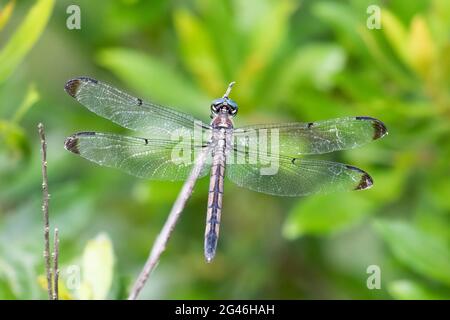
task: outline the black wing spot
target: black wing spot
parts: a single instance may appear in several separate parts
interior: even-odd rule
[[[137,99],[137,105],[140,106],[143,104],[143,103],[142,99],[138,98]]]
[[[376,140],[385,136],[388,132],[387,128],[383,122],[377,119],[371,117],[363,116],[359,116],[355,118],[358,120],[371,121],[374,129],[373,140]]]
[[[313,122],[309,122],[307,126],[308,129],[313,127],[314,123]]]
[[[145,145],[148,145],[148,140],[149,139],[145,138],[144,137]]]

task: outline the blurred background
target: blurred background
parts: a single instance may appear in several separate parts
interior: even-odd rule
[[[63,150],[64,137],[78,131],[98,131],[134,134],[88,111],[63,91],[66,80],[83,75],[99,79],[147,100],[168,105],[208,122],[210,100],[222,95],[229,81],[237,81],[231,97],[240,105],[236,126],[255,123],[291,121],[309,122],[337,117],[364,115],[381,119],[389,129],[388,137],[361,148],[333,154],[331,159],[359,166],[370,173],[376,182],[371,190],[300,198],[282,198],[259,194],[226,182],[220,241],[217,255],[212,265],[204,262],[203,249],[208,179],[200,180],[156,269],[140,298],[179,299],[450,299],[450,2],[445,0],[335,1],[248,0],[210,1],[119,0],[109,1],[0,0],[0,299],[45,299],[41,197],[40,149],[36,124],[44,122],[48,139],[48,154],[51,226],[60,228],[61,297],[68,299],[124,299],[144,263],[148,253],[183,183],[140,180],[113,169],[100,167]],[[80,6],[81,28],[70,30],[66,25],[73,12],[66,9],[73,4]],[[381,8],[381,29],[373,28],[375,19],[372,4]],[[381,270],[380,288],[368,289],[378,274]]]

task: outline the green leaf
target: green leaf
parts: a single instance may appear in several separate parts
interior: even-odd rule
[[[14,123],[18,123],[33,105],[38,101],[40,97],[38,92],[34,84],[32,84],[28,89],[25,97],[21,104],[17,110],[12,120]]]
[[[224,73],[220,65],[217,52],[207,26],[202,21],[185,9],[177,9],[174,14],[174,19],[175,27],[180,43],[180,48],[182,52],[182,58],[189,71],[195,76],[197,81],[202,88],[212,96],[216,96],[222,92],[228,83],[223,77]]]
[[[12,122],[0,119],[0,172],[4,174],[8,173],[13,169],[22,161],[28,158],[30,154],[30,147],[29,140],[26,135],[25,131],[18,125]]]
[[[36,103],[39,98],[39,95],[34,85],[30,85],[24,98],[11,121],[0,119],[0,177],[4,171],[4,173],[10,173],[13,168],[14,170],[22,160],[27,159],[31,152],[29,141],[24,130],[18,123],[30,108]]]
[[[366,27],[363,19],[367,16],[361,14],[361,10],[356,9],[342,1],[341,2],[337,1],[333,2],[327,1],[315,1],[312,5],[312,12],[314,16],[316,16],[318,21],[322,21],[331,26],[330,31],[335,33],[339,43],[348,49],[349,52],[356,52],[360,51],[362,42],[357,33],[358,29],[361,27]]]
[[[334,76],[345,68],[346,57],[345,52],[340,46],[333,44],[318,43],[302,47],[296,51],[292,58],[288,60],[284,67],[280,79],[284,82],[276,87],[287,88],[292,87],[294,83],[302,82],[311,84],[318,89],[323,90],[330,89],[334,83]]]
[[[270,2],[269,10],[264,10],[263,14],[259,16],[257,22],[253,27],[252,33],[249,40],[248,54],[237,77],[236,81],[247,87],[244,94],[251,95],[251,88],[247,88],[255,84],[259,79],[268,66],[274,59],[276,54],[286,37],[289,24],[289,18],[297,7],[294,1],[286,0],[280,0],[282,1]]]
[[[111,71],[123,81],[129,85],[135,90],[143,95],[150,97],[156,103],[160,103],[188,108],[184,112],[197,112],[197,114],[205,114],[205,107],[209,106],[210,100],[200,93],[192,86],[188,80],[175,70],[156,58],[134,50],[122,48],[110,48],[101,51],[97,57],[98,63]]]
[[[20,299],[37,299],[40,295],[39,289],[35,281],[38,275],[36,273],[36,266],[32,259],[34,259],[29,247],[26,249],[16,241],[10,238],[2,237],[1,242],[5,243],[9,241],[8,245],[0,245],[0,288],[4,288],[7,290],[0,292],[0,297],[3,299]],[[15,250],[10,250],[11,243],[13,245]]]
[[[23,290],[19,280],[18,270],[7,261],[3,259],[0,259],[0,281],[5,282],[5,285],[11,293],[17,297],[21,296],[23,294]],[[0,294],[0,298],[5,299],[5,296],[2,294]]]
[[[409,65],[408,38],[407,30],[403,24],[399,21],[397,17],[387,9],[383,9],[381,14],[382,16],[383,31],[387,39],[397,54],[403,61],[407,65]]]
[[[377,70],[379,74],[385,73],[389,75],[396,81],[397,85],[402,86],[409,89],[415,85],[415,82],[407,75],[403,69],[399,68],[398,64],[396,64],[394,60],[389,57],[373,32],[373,31],[368,29],[364,27],[357,28],[358,33],[368,50],[379,67]],[[367,80],[362,83],[362,85],[371,85],[370,81]],[[375,90],[374,94],[379,94],[379,92]],[[372,85],[377,85],[376,83],[372,83]],[[353,76],[353,73],[349,74]]]
[[[323,195],[313,196],[300,200],[296,206],[291,210],[283,226],[283,236],[289,239],[294,239],[307,234],[326,234],[338,231],[350,226],[356,223],[365,216],[372,212],[372,203],[359,192],[349,192],[347,193],[338,193],[327,195]]]
[[[249,41],[249,54],[246,59],[241,72],[241,77],[245,78],[255,78],[255,74],[261,71],[275,58],[275,54],[285,38],[287,33],[289,18],[297,7],[297,6],[293,1],[287,0],[272,2],[270,7],[266,10],[253,27],[253,32]],[[239,76],[238,79],[242,82]]]
[[[433,202],[438,205],[442,208],[448,213],[450,213],[450,197],[447,196],[450,194],[450,181],[447,179],[442,179],[440,180],[435,180],[432,185],[430,185],[431,190],[430,191],[429,195]]]
[[[107,234],[102,233],[95,238],[89,241],[85,247],[82,259],[82,282],[80,290],[80,299],[92,299],[97,300],[106,299],[108,293],[111,287],[113,277],[114,261],[113,245]]]
[[[54,0],[38,0],[30,10],[20,26],[0,52],[0,84],[7,79],[21,62],[39,38],[43,31],[50,17],[54,4]]]
[[[404,300],[446,300],[450,298],[450,296],[441,292],[437,291],[416,282],[409,280],[398,280],[392,282],[388,284],[388,291],[394,298]]]
[[[448,246],[441,240],[430,234],[425,233],[409,223],[396,221],[382,220],[375,221],[376,230],[390,248],[394,256],[401,262],[413,270],[425,276],[444,283],[450,286],[450,251]]]
[[[227,1],[222,1],[198,0],[196,3],[196,8],[203,18],[203,23],[208,26],[208,32],[211,36],[212,43],[216,49],[217,57],[220,64],[224,79],[235,80],[234,77],[236,68],[241,62],[241,55],[243,47],[246,42],[240,31],[237,27],[236,18],[236,14],[240,13],[232,3]],[[229,46],[231,42],[233,45]]]

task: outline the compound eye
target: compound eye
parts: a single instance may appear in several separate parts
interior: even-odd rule
[[[236,102],[230,99],[229,98],[228,104],[230,108],[230,113],[231,115],[235,115],[238,111],[238,106]]]
[[[224,100],[223,98],[218,98],[220,99],[216,99],[212,101],[212,105],[218,106],[222,104],[223,104]]]
[[[211,110],[216,113],[219,111],[219,105],[213,104],[211,104]]]
[[[216,99],[212,101],[211,105],[211,109],[214,113],[218,113],[221,105],[223,104],[223,100],[221,97],[220,99]]]

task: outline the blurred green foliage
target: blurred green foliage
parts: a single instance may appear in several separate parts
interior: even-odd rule
[[[202,254],[207,181],[201,179],[158,266],[143,293],[141,298],[287,298],[450,299],[450,4],[447,0],[417,1],[396,0],[298,1],[291,0],[167,1],[120,0],[112,1],[26,1],[0,0],[0,299],[44,298],[42,238],[40,155],[36,124],[43,121],[48,133],[51,224],[60,228],[61,285],[65,298],[125,298],[180,188],[181,183],[147,182],[79,159],[63,150],[64,138],[76,131],[89,130],[125,133],[122,129],[84,109],[62,91],[66,80],[83,74],[109,82],[157,103],[168,104],[208,121],[210,100],[221,95],[228,82],[238,82],[231,96],[241,105],[236,125],[261,122],[310,121],[352,115],[368,115],[384,120],[390,131],[388,138],[363,148],[334,154],[330,158],[363,167],[374,177],[375,186],[369,191],[289,199],[257,194],[226,183],[222,229],[216,261],[206,265]],[[81,7],[81,30],[66,29],[67,7],[75,3]],[[381,290],[369,290],[366,285],[368,265],[381,267]],[[366,25],[368,5],[380,5],[382,29],[369,29]],[[74,279],[73,266],[78,266],[82,273]],[[79,290],[72,287],[79,280]]]

